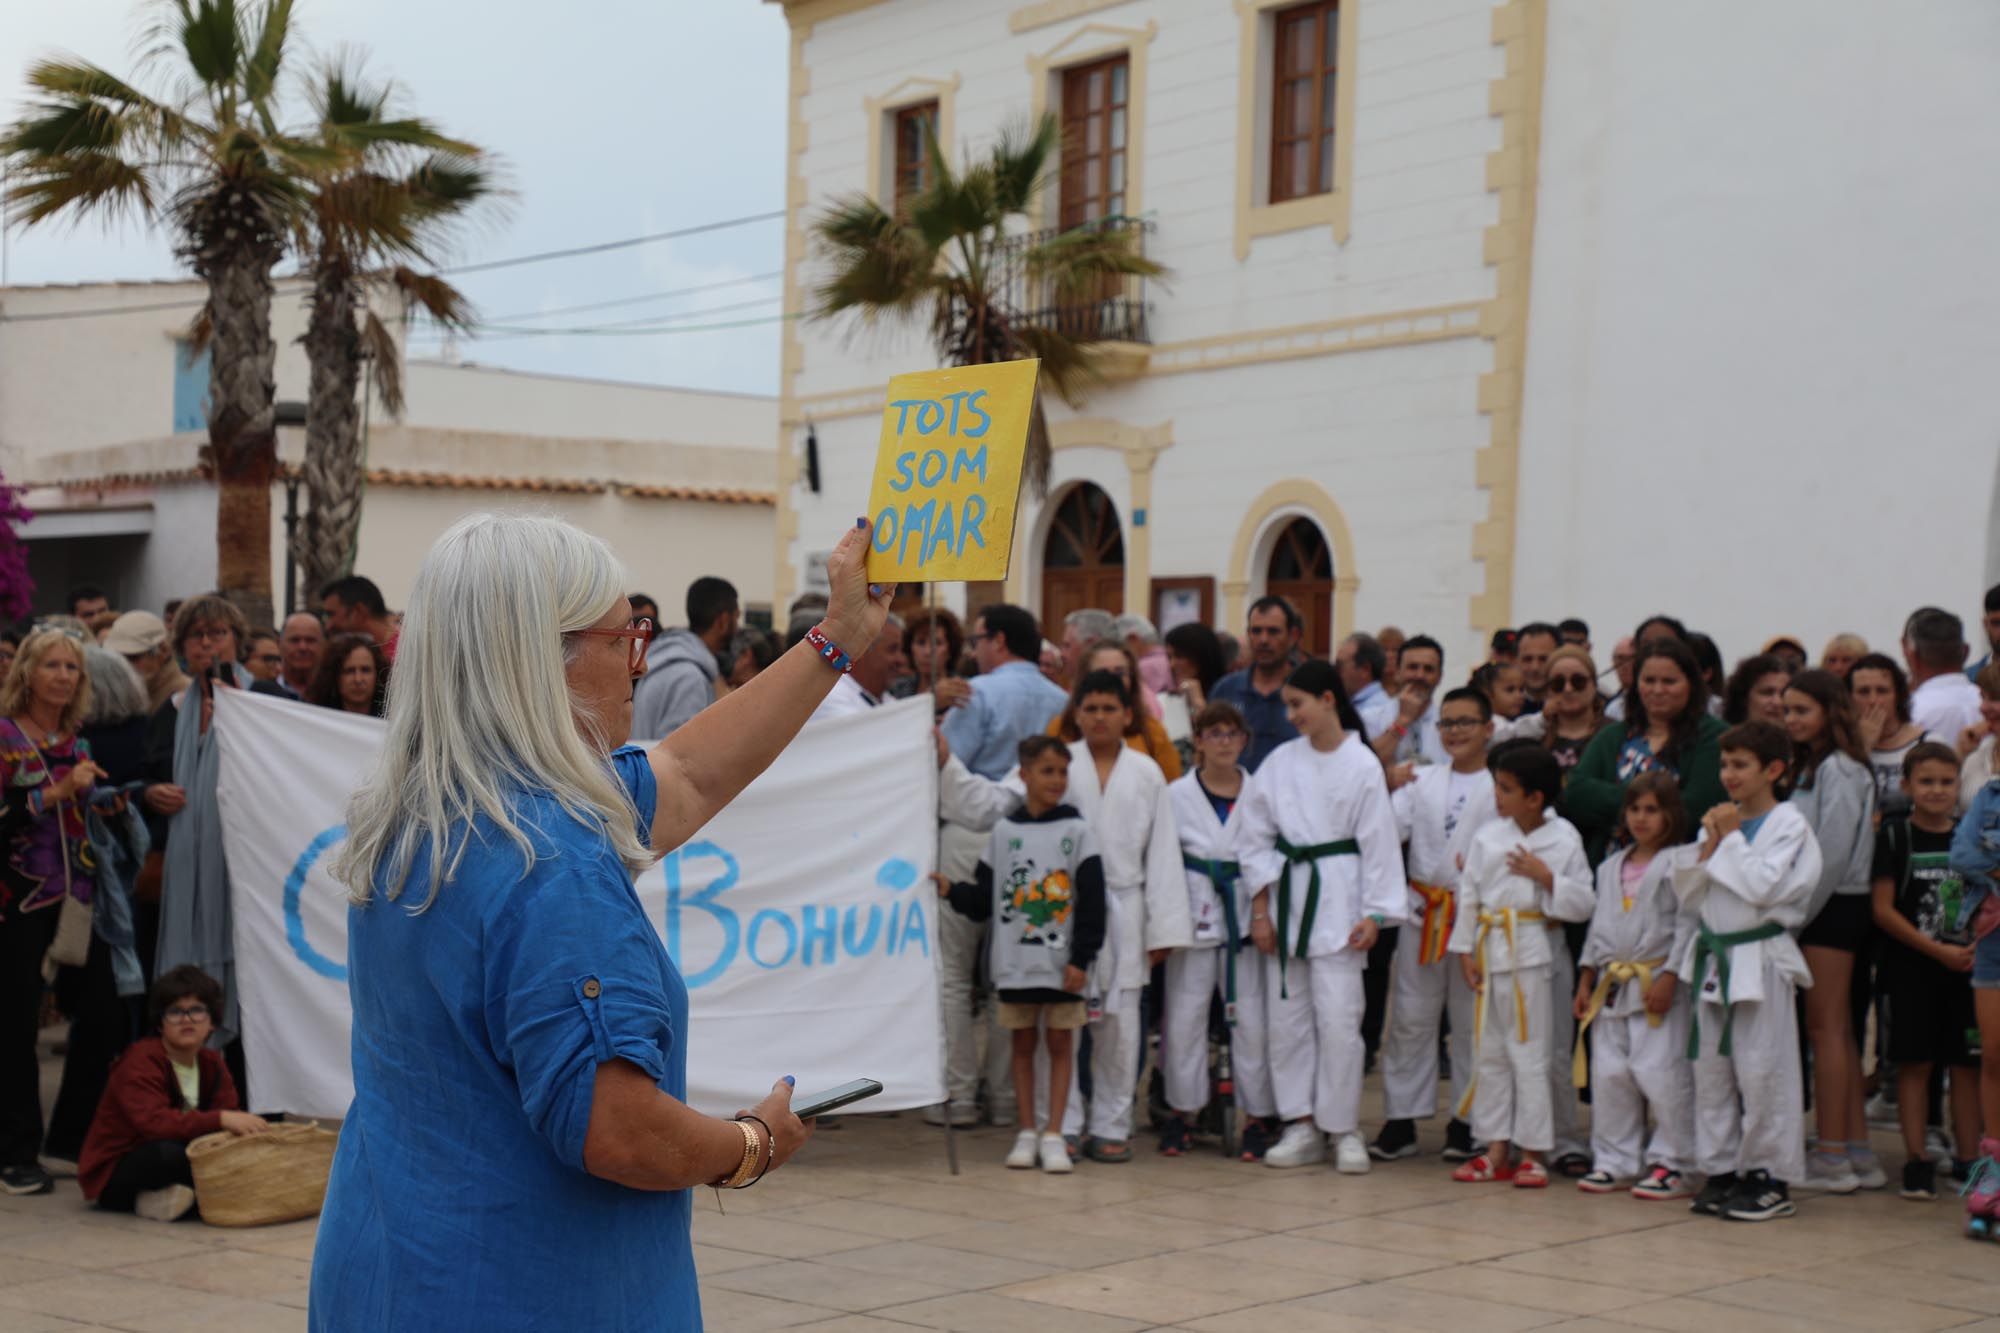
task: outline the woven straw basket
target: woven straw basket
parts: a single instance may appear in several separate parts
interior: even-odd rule
[[[277,1124],[264,1134],[239,1136],[222,1131],[197,1138],[187,1148],[202,1220],[216,1226],[243,1227],[276,1224],[315,1216],[321,1211],[338,1134],[313,1124]]]

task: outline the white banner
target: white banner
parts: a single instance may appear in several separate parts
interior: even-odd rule
[[[794,1074],[801,1094],[867,1076],[886,1086],[864,1109],[889,1112],[942,1101],[942,1040],[933,953],[938,900],[928,878],[935,859],[935,759],[928,702],[913,701],[811,725],[733,805],[638,880],[640,898],[690,989],[689,1102],[703,1111],[726,1115],[762,1099],[777,1076]],[[219,792],[233,892],[236,968],[251,1089],[257,1110],[341,1118],[352,1097],[345,890],[328,875],[329,853],[341,839],[346,800],[372,769],[384,727],[376,720],[234,691],[219,691],[215,723],[222,748]]]

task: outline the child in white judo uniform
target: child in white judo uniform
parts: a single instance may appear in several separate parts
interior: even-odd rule
[[[1691,1206],[1694,1212],[1743,1221],[1761,1221],[1793,1214],[1788,1184],[1804,1180],[1803,1099],[1795,995],[1811,978],[1794,934],[1807,922],[1821,873],[1820,850],[1803,813],[1780,797],[1793,748],[1787,734],[1770,723],[1750,722],[1732,728],[1720,737],[1722,784],[1734,803],[1715,806],[1703,817],[1698,862],[1673,876],[1689,938],[1672,970],[1688,980],[1692,1003],[1689,1055],[1694,1059],[1697,1159],[1708,1179]]]
[[[1083,738],[1072,744],[1067,803],[1082,814],[1094,832],[1101,855],[1109,905],[1109,938],[1100,956],[1095,986],[1102,1010],[1091,1018],[1091,1088],[1083,1152],[1095,1161],[1129,1162],[1134,1103],[1142,1054],[1142,990],[1154,965],[1193,942],[1187,877],[1167,783],[1157,763],[1124,742],[1135,700],[1119,675],[1102,671],[1087,674],[1079,684],[1074,713]],[[1083,1129],[1073,1100],[1067,1132]]]
[[[1437,1111],[1440,1030],[1445,1014],[1450,1015],[1450,1064],[1457,1091],[1471,1084],[1474,1066],[1472,1047],[1474,997],[1458,964],[1448,956],[1461,862],[1476,830],[1497,816],[1485,754],[1494,729],[1490,700],[1478,690],[1460,687],[1443,695],[1436,724],[1450,763],[1424,766],[1391,796],[1399,833],[1406,842],[1410,919],[1399,932],[1390,976],[1391,998],[1382,1055],[1384,1125],[1369,1147],[1370,1156],[1385,1162],[1418,1153],[1415,1121],[1432,1119]],[[1446,1127],[1445,1161],[1465,1161],[1476,1155],[1469,1123],[1454,1113]]]
[[[1242,895],[1240,866],[1232,840],[1243,799],[1254,779],[1238,762],[1249,738],[1243,714],[1227,701],[1207,704],[1192,720],[1197,767],[1168,786],[1188,888],[1193,944],[1167,956],[1160,1056],[1170,1116],[1160,1130],[1160,1152],[1174,1157],[1187,1151],[1192,1123],[1210,1101],[1209,1023],[1212,997],[1221,994],[1228,1029],[1235,1104],[1244,1117],[1245,1148],[1254,1160],[1268,1145],[1276,1107],[1267,1060],[1262,975],[1246,934],[1248,903]]]
[[[1671,966],[1686,944],[1687,931],[1672,884],[1673,871],[1694,861],[1697,848],[1685,842],[1688,820],[1675,775],[1658,770],[1635,776],[1624,791],[1620,821],[1629,843],[1598,867],[1595,902],[1572,1005],[1579,1030],[1572,1065],[1574,1087],[1592,1087],[1592,1170],[1576,1183],[1582,1192],[1604,1194],[1629,1187],[1634,1198],[1659,1201],[1689,1197],[1693,1192],[1685,1178],[1695,1167],[1693,1071],[1686,1055],[1689,1009]],[[1649,1140],[1646,1115],[1650,1107],[1655,1127]]]
[[[1592,877],[1579,833],[1551,810],[1561,792],[1562,773],[1553,755],[1532,741],[1496,746],[1489,759],[1499,817],[1475,833],[1459,883],[1458,908],[1450,945],[1477,1000],[1474,1019],[1476,1062],[1470,1105],[1472,1133],[1489,1147],[1453,1172],[1454,1180],[1469,1183],[1508,1181],[1521,1188],[1546,1188],[1548,1176],[1543,1160],[1554,1143],[1550,1066],[1555,1037],[1549,1017],[1553,951],[1561,942],[1546,922],[1585,919],[1593,906]]]
[[[1357,1125],[1366,1049],[1360,1031],[1365,1004],[1362,974],[1382,924],[1404,919],[1409,894],[1382,763],[1362,738],[1361,725],[1333,664],[1315,658],[1295,669],[1282,690],[1288,717],[1300,735],[1267,755],[1239,812],[1242,821],[1236,840],[1244,881],[1252,890],[1250,931],[1259,954],[1268,1026],[1268,1061],[1284,1135],[1263,1157],[1267,1167],[1300,1167],[1326,1159],[1326,1133],[1337,1137],[1336,1166],[1342,1173],[1366,1173],[1371,1162]]]

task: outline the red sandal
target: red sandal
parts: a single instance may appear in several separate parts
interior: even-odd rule
[[[1530,1189],[1544,1189],[1548,1186],[1549,1178],[1546,1170],[1539,1162],[1527,1161],[1514,1170],[1512,1182],[1515,1188]]]
[[[1482,1154],[1456,1168],[1452,1173],[1452,1180],[1462,1183],[1486,1183],[1511,1181],[1515,1178],[1516,1168],[1510,1164],[1497,1168],[1486,1155]]]

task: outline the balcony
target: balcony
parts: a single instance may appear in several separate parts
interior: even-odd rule
[[[995,291],[1016,322],[1057,332],[1077,341],[1091,344],[1099,370],[1107,380],[1126,380],[1142,374],[1150,357],[1150,337],[1144,276],[1126,275],[1108,279],[1100,291],[1086,295],[1060,296],[1028,273],[1027,254],[1063,233],[1055,228],[1010,237],[996,258]],[[1093,229],[1124,234],[1137,252],[1143,255],[1146,235],[1154,230],[1153,223],[1121,215],[1083,225]]]

